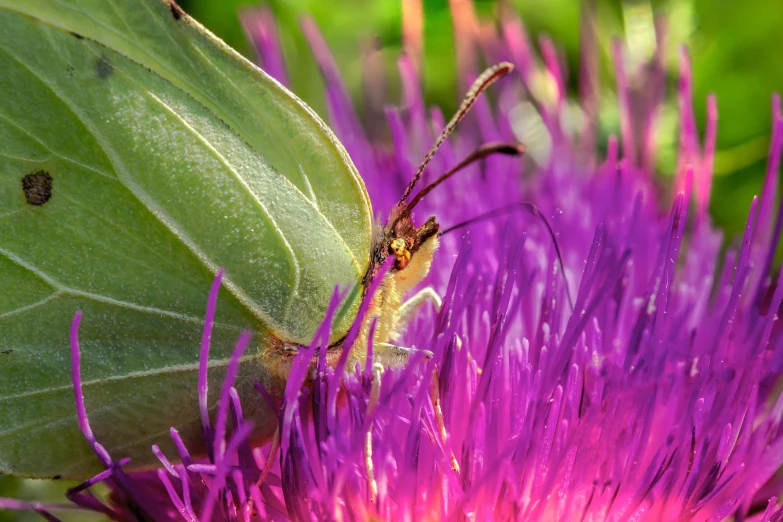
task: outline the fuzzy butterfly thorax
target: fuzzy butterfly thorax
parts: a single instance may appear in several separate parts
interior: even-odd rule
[[[374,339],[385,343],[394,335],[396,320],[390,320],[386,326],[382,318],[389,315],[378,308],[394,308],[394,314],[399,306],[403,293],[415,286],[426,276],[438,243],[437,237],[440,227],[434,216],[429,217],[421,226],[415,227],[408,204],[400,203],[392,210],[387,224],[375,238],[370,265],[363,281],[365,292],[390,255],[395,257],[394,263],[383,276],[377,295],[372,298],[371,312],[365,320],[367,324],[378,313],[379,322]]]
[[[421,226],[415,227],[408,204],[401,203],[390,214],[387,225],[378,231],[374,240],[368,269],[362,280],[362,299],[371,299],[358,337],[351,347],[345,345],[346,337],[342,338],[330,345],[327,355],[327,364],[335,364],[344,348],[352,350],[350,361],[366,358],[370,325],[377,320],[373,342],[385,343],[396,338],[398,334],[399,310],[404,293],[415,287],[426,277],[439,244],[438,235],[441,227],[434,216],[429,217]],[[272,373],[283,378],[288,374],[292,360],[301,347],[297,345],[280,341],[266,345],[262,353],[263,366],[276,369]],[[371,296],[366,293],[377,276],[382,278],[375,293]],[[395,256],[394,264],[383,274],[381,268],[390,256]]]

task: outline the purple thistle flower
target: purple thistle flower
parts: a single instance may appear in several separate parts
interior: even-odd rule
[[[275,440],[261,449],[248,444],[253,419],[245,419],[234,385],[237,364],[249,340],[241,335],[225,378],[213,423],[206,405],[208,348],[221,274],[214,283],[207,306],[198,390],[208,460],[195,461],[172,427],[177,456],[152,449],[163,466],[154,472],[124,473],[122,456],[109,455],[91,433],[80,386],[77,314],[72,331],[73,381],[80,426],[107,470],[68,493],[74,505],[120,520],[412,520],[416,519],[580,521],[783,520],[777,497],[783,486],[778,470],[783,464],[783,395],[783,332],[777,322],[783,291],[772,270],[775,247],[783,229],[783,209],[773,219],[783,138],[783,114],[778,96],[773,99],[773,128],[767,176],[760,200],[751,201],[744,237],[721,254],[722,236],[707,216],[717,124],[716,100],[710,97],[704,144],[700,141],[693,111],[690,66],[686,52],[681,51],[678,95],[681,131],[673,200],[654,183],[655,127],[666,84],[661,50],[645,68],[627,70],[620,43],[614,46],[621,128],[620,141],[610,139],[606,158],[596,158],[597,80],[594,34],[586,30],[580,93],[582,124],[574,130],[568,116],[564,68],[556,45],[543,38],[541,61],[534,55],[522,23],[506,14],[498,33],[486,33],[463,5],[460,69],[471,80],[477,75],[478,49],[488,63],[506,59],[517,65],[517,77],[500,81],[492,104],[484,97],[427,169],[431,176],[447,170],[484,142],[530,140],[530,114],[537,114],[547,133],[534,161],[522,165],[518,159],[492,156],[430,194],[415,213],[419,221],[433,213],[445,227],[522,200],[533,202],[552,223],[566,272],[562,274],[555,245],[540,219],[522,211],[475,222],[445,235],[427,281],[444,296],[441,310],[421,309],[398,343],[432,351],[431,359],[420,353],[405,367],[388,370],[374,364],[370,345],[367,359],[347,368],[347,354],[332,368],[324,361],[330,323],[342,296],[336,292],[320,331],[295,359],[280,409],[258,383],[258,400],[269,401],[281,419]],[[409,9],[405,34],[409,55],[398,60],[403,89],[403,108],[385,108],[392,148],[373,144],[363,129],[327,47],[312,20],[302,24],[324,76],[330,122],[362,174],[376,210],[384,217],[399,198],[416,166],[445,123],[438,108],[426,109],[419,90],[416,9]],[[273,18],[265,11],[247,11],[242,18],[264,68],[283,83],[287,82]],[[66,506],[0,500],[0,507],[35,510],[54,521],[53,512]],[[112,491],[107,505],[88,493],[100,481]],[[656,25],[661,49],[665,24]],[[357,335],[365,307],[349,337]]]

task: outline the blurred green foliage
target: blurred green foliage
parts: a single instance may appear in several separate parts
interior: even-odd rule
[[[64,502],[66,489],[77,484],[64,481],[36,480],[21,480],[8,476],[0,476],[0,496],[29,501],[41,501]],[[21,511],[6,511],[0,510],[0,522],[39,522],[44,519],[37,513]],[[65,522],[97,522],[105,519],[93,513],[88,514],[75,510],[57,511],[57,516]]]
[[[695,80],[694,91],[697,119],[703,129],[706,95],[716,93],[720,115],[711,212],[717,224],[725,228],[730,238],[742,230],[752,195],[759,193],[765,169],[770,130],[771,93],[783,91],[783,55],[780,51],[783,5],[780,0],[695,0],[646,1],[596,0],[598,19],[603,96],[602,139],[618,131],[612,89],[614,80],[609,45],[612,37],[625,38],[627,42],[642,40],[655,12],[669,19],[669,61],[670,85],[668,105],[661,122],[661,170],[664,175],[673,167],[677,128],[673,96],[677,73],[676,48],[684,43],[690,50]],[[401,0],[271,0],[267,2],[277,18],[295,92],[324,115],[321,79],[298,24],[303,16],[312,16],[320,27],[360,108],[361,104],[361,47],[372,44],[383,50],[391,101],[397,94],[395,61],[401,50]],[[423,0],[425,16],[423,82],[426,102],[442,106],[449,113],[459,98],[449,0]],[[582,3],[578,0],[504,0],[518,11],[531,35],[546,33],[562,48],[569,66],[569,87],[575,91],[579,59],[579,22]],[[259,4],[249,0],[182,0],[178,2],[188,13],[248,57],[254,57],[236,15],[240,8]],[[62,500],[67,483],[19,480],[0,476],[0,495],[17,498]],[[501,0],[474,0],[474,7],[480,18],[494,20]],[[0,512],[0,521],[41,519],[34,513]],[[85,520],[72,514],[64,519]]]

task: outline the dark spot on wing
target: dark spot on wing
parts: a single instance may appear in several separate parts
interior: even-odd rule
[[[57,474],[52,477],[52,480],[59,480],[63,477],[59,474]]]
[[[6,355],[10,355],[13,351],[12,349],[8,349],[0,351],[0,354]]]
[[[172,15],[175,20],[180,20],[185,14],[181,7],[177,4],[175,0],[168,0],[169,7]]]
[[[84,39],[84,36],[81,35],[75,32],[70,32],[70,34],[80,40]]]
[[[21,181],[23,191],[28,204],[36,206],[41,206],[48,202],[51,198],[53,181],[52,176],[46,172],[41,170],[25,175]]]
[[[104,79],[111,75],[113,71],[113,68],[111,64],[105,56],[100,56],[96,61],[95,65],[96,73],[100,79]]]

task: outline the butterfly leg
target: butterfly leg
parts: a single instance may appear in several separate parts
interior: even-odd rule
[[[374,351],[375,366],[381,368],[385,366],[398,367],[405,365],[416,351],[421,351],[428,360],[435,354],[428,350],[419,350],[397,346],[387,343],[376,343]],[[447,435],[439,391],[439,376],[437,368],[432,375],[429,392],[433,407],[438,433],[443,444],[447,442]],[[366,456],[371,454],[371,437],[368,431],[365,442],[365,458],[370,459]],[[459,472],[460,468],[456,458],[452,450],[450,460],[452,470]],[[373,386],[375,392],[376,377],[374,373]],[[368,461],[367,469],[370,470],[371,461]],[[380,382],[379,373],[376,381]],[[368,470],[368,479],[370,477]]]
[[[395,367],[403,367],[416,353],[421,353],[424,359],[431,359],[434,354],[428,350],[413,348],[408,348],[388,343],[375,343],[373,349],[373,362],[386,366]]]
[[[425,287],[400,305],[397,323],[397,330],[404,330],[407,324],[418,309],[429,301],[433,304],[435,311],[439,312],[442,305],[442,301],[440,297],[432,287]]]
[[[442,442],[445,446],[448,436],[445,425],[445,420],[443,414],[439,390],[440,381],[438,372],[434,371],[430,383],[430,397],[432,401],[438,432]],[[459,474],[460,466],[452,450],[450,453],[450,459],[451,469]]]
[[[280,425],[278,422],[278,425],[273,436],[265,464],[260,476],[257,482],[257,486],[260,488],[274,464],[281,444],[281,432]]]
[[[364,454],[367,477],[370,494],[370,502],[375,504],[378,492],[377,483],[374,474],[374,467],[372,459],[372,422],[368,423],[364,446]],[[368,404],[366,412],[366,418],[370,417],[374,411],[379,399],[381,383],[381,379],[384,368],[381,364],[375,363],[373,366],[373,376]]]

